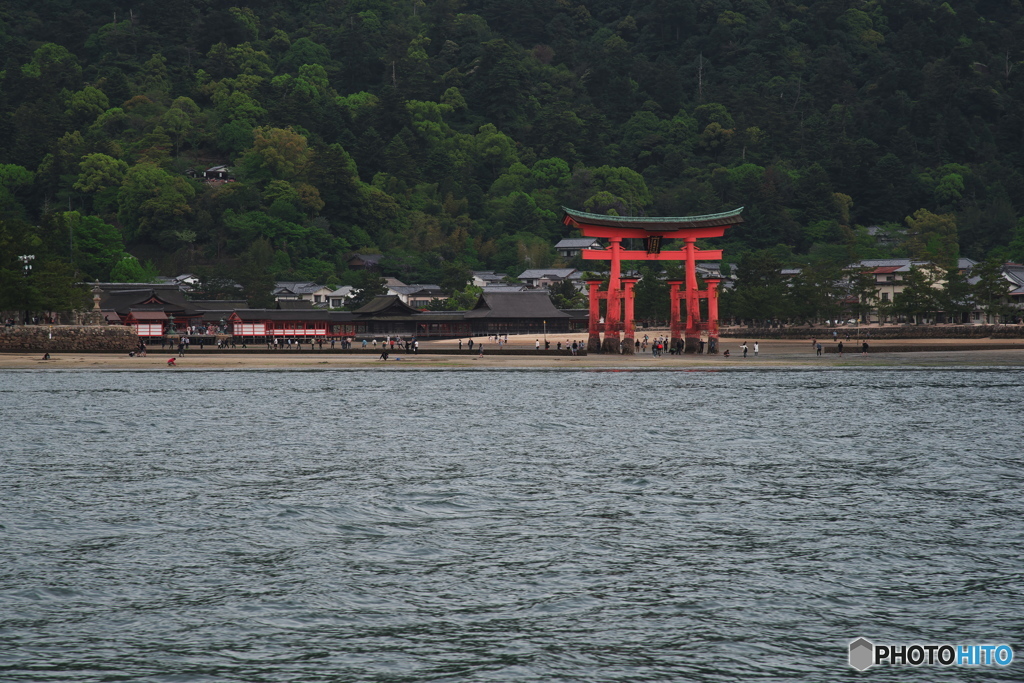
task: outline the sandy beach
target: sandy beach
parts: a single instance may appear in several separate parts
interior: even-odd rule
[[[52,353],[49,360],[42,360],[42,353],[0,352],[0,369],[45,369],[49,370],[102,369],[141,369],[162,371],[284,369],[425,369],[507,369],[512,368],[565,370],[576,369],[714,369],[719,370],[798,367],[848,368],[997,366],[1024,367],[1024,343],[1010,340],[964,340],[952,339],[880,341],[864,355],[853,341],[847,344],[842,356],[834,353],[835,343],[824,343],[826,354],[817,357],[809,340],[766,340],[760,342],[758,356],[753,355],[753,340],[748,340],[748,358],[742,358],[741,340],[722,339],[721,348],[730,350],[732,356],[670,355],[654,356],[649,352],[633,355],[606,355],[572,356],[564,351],[554,356],[556,339],[549,337],[553,355],[535,353],[533,335],[509,336],[505,351],[523,352],[517,355],[496,355],[498,345],[486,338],[474,338],[474,347],[483,341],[484,355],[468,351],[465,338],[462,354],[453,353],[459,342],[451,340],[421,342],[419,352],[391,351],[387,361],[380,360],[378,353],[353,353],[313,350],[268,352],[260,349],[190,352],[180,358],[170,349],[151,349],[146,357],[130,357],[124,353]],[[167,360],[173,356],[177,367],[168,367]],[[887,351],[885,347],[899,347],[901,351]]]

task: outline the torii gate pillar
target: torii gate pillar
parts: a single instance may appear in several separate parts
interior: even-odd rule
[[[639,278],[620,278],[624,288],[624,293],[625,313],[623,321],[623,325],[622,354],[631,355],[635,353],[635,328],[634,315],[635,285],[639,282]]]
[[[670,303],[670,348],[676,348],[683,343],[684,336],[681,315],[681,304],[682,292],[680,288],[685,282],[682,280],[668,280]]]
[[[707,286],[708,294],[708,316],[709,320],[708,331],[708,354],[717,354],[718,349],[719,331],[718,300],[720,279],[716,278],[706,278],[705,282]]]
[[[601,335],[602,327],[600,321],[600,302],[602,298],[601,293],[597,290],[602,281],[595,279],[586,281],[589,289],[589,309],[588,332],[587,353],[599,353],[601,350]]]

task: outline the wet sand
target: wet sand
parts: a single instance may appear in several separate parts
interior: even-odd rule
[[[987,366],[1024,367],[1024,341],[943,339],[878,341],[867,355],[861,354],[859,346],[851,340],[842,356],[832,352],[816,357],[809,340],[768,340],[760,342],[759,356],[753,356],[753,342],[748,340],[748,358],[742,358],[741,340],[722,339],[721,350],[729,349],[732,357],[691,355],[655,357],[649,352],[633,355],[608,355],[570,356],[563,350],[561,355],[534,355],[534,336],[509,336],[508,351],[523,351],[522,355],[496,355],[497,344],[484,338],[474,338],[474,344],[484,341],[484,354],[469,353],[465,345],[463,354],[430,352],[455,350],[459,344],[450,340],[421,342],[418,354],[402,351],[392,351],[388,361],[379,360],[379,353],[355,353],[304,350],[299,352],[253,350],[224,352],[212,348],[202,352],[191,352],[180,358],[171,350],[151,350],[146,357],[130,357],[124,353],[99,353],[51,352],[51,360],[42,360],[42,353],[0,352],[0,369],[45,369],[49,370],[108,369],[141,369],[165,371],[287,369],[444,369],[632,369],[714,369],[801,368],[978,367]],[[168,367],[167,360],[174,356],[177,368]],[[900,347],[901,351],[885,351],[886,346]],[[835,349],[835,344],[822,342],[826,349]],[[553,351],[556,340],[551,338]]]

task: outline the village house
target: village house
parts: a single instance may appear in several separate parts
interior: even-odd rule
[[[302,299],[308,300],[314,304],[328,305],[328,298],[334,289],[312,282],[277,282],[272,292],[275,301]]]
[[[338,288],[328,294],[328,308],[341,308],[345,306],[350,298],[352,297],[355,290],[352,286],[347,285]]]
[[[421,309],[427,306],[433,300],[447,300],[449,297],[443,294],[439,285],[429,284],[412,284],[410,285],[401,285],[389,286],[388,290],[388,294],[398,296],[401,301],[409,306],[417,309]]]
[[[884,304],[894,301],[899,293],[903,292],[907,284],[905,280],[910,271],[915,268],[927,271],[934,279],[933,287],[941,288],[944,283],[943,277],[945,273],[940,271],[932,263],[904,258],[893,259],[865,259],[849,265],[848,271],[864,270],[873,276],[875,289],[874,301]],[[967,274],[978,263],[968,258],[959,258],[958,269],[961,274]],[[876,307],[868,315],[867,322],[879,322],[880,318]],[[971,317],[977,319],[978,315],[976,310]]]
[[[471,284],[475,286],[483,288],[492,285],[498,285],[503,284],[507,275],[503,273],[499,273],[492,271],[473,271]]]
[[[545,269],[530,269],[522,272],[517,278],[530,289],[548,289],[553,285],[566,280],[571,280],[579,292],[585,288],[580,271],[572,268],[547,268]]]
[[[567,260],[580,256],[583,249],[602,249],[604,248],[598,239],[594,238],[566,238],[561,240],[555,245],[555,249],[562,258]]]

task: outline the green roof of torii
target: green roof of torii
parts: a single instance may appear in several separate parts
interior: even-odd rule
[[[713,214],[679,217],[653,217],[615,216],[589,213],[573,210],[562,206],[566,218],[591,225],[613,227],[630,227],[648,230],[672,230],[689,227],[704,227],[730,225],[744,222],[741,213],[744,207],[740,207],[730,211]],[[562,221],[568,223],[567,219]]]

